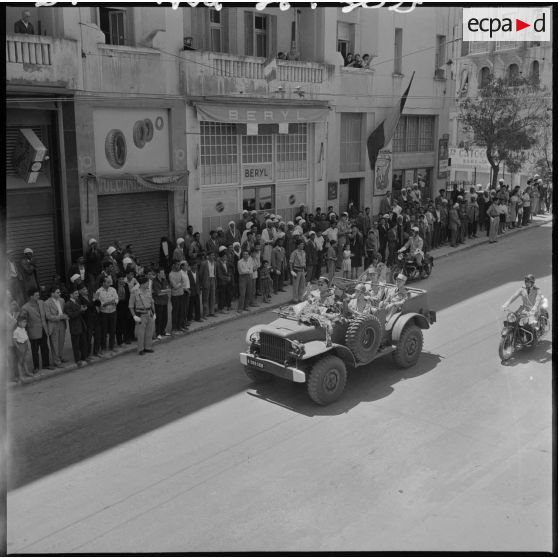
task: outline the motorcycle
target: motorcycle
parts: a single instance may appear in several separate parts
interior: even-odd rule
[[[409,280],[413,280],[430,277],[434,263],[433,264],[434,258],[427,253],[424,256],[422,266],[422,271],[417,264],[413,255],[407,252],[397,253],[397,261],[392,272],[395,278],[399,273],[403,273]]]
[[[535,324],[529,323],[529,313],[520,309],[516,311],[509,312],[504,322],[499,347],[499,355],[502,363],[508,361],[516,351],[523,349],[532,350],[548,330],[549,326],[548,301],[544,297],[541,304],[538,320]]]

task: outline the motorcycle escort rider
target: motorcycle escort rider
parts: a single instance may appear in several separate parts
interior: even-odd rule
[[[533,274],[529,274],[524,277],[525,285],[519,289],[506,301],[502,307],[502,310],[507,311],[511,303],[515,301],[516,299],[521,298],[522,304],[518,310],[527,313],[529,323],[538,331],[538,322],[540,307],[542,300],[542,295],[540,289],[535,284],[535,278]]]
[[[423,274],[423,262],[424,254],[423,247],[424,243],[423,239],[419,235],[419,229],[417,226],[413,226],[411,230],[412,231],[412,235],[402,247],[398,251],[398,253],[401,253],[408,249],[409,249],[409,254],[412,255],[422,276]]]

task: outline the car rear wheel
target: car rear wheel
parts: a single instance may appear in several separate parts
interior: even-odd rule
[[[401,368],[408,368],[416,364],[422,350],[423,342],[423,334],[421,329],[413,323],[410,323],[405,326],[398,341],[395,349],[393,353],[393,358],[397,366]]]
[[[342,394],[345,388],[347,379],[347,372],[344,362],[339,358],[333,355],[328,355],[315,363],[310,372],[307,382],[307,390],[310,398],[318,405],[326,405],[331,403],[338,399]]]
[[[257,369],[250,366],[245,366],[244,369],[247,376],[255,383],[263,383],[271,381],[273,377],[271,374],[262,371]]]

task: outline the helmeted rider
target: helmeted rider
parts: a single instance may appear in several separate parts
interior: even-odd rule
[[[419,229],[416,225],[411,228],[412,234],[407,241],[398,251],[398,254],[408,249],[410,254],[412,255],[419,269],[422,271],[422,265],[424,256],[423,247],[424,243],[422,238],[419,235]]]
[[[529,274],[524,277],[525,285],[519,289],[506,301],[502,307],[504,311],[508,310],[510,304],[519,298],[521,298],[522,304],[518,310],[528,314],[529,325],[530,324],[537,327],[540,308],[542,300],[542,294],[539,288],[535,284],[535,278],[533,274]]]

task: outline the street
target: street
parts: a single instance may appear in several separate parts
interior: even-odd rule
[[[99,553],[319,551],[440,551],[551,552],[552,546],[552,388],[551,331],[532,352],[522,352],[506,367],[499,362],[498,345],[503,316],[500,306],[521,284],[525,273],[533,273],[547,298],[552,302],[551,224],[438,260],[430,278],[414,285],[428,290],[431,309],[437,310],[437,322],[425,335],[424,351],[416,367],[400,371],[388,356],[350,373],[345,395],[329,407],[318,407],[309,400],[304,386],[277,380],[257,387],[245,376],[238,358],[249,326],[274,319],[272,312],[243,318],[178,339],[143,357],[131,354],[8,392],[9,442],[8,553]]]

